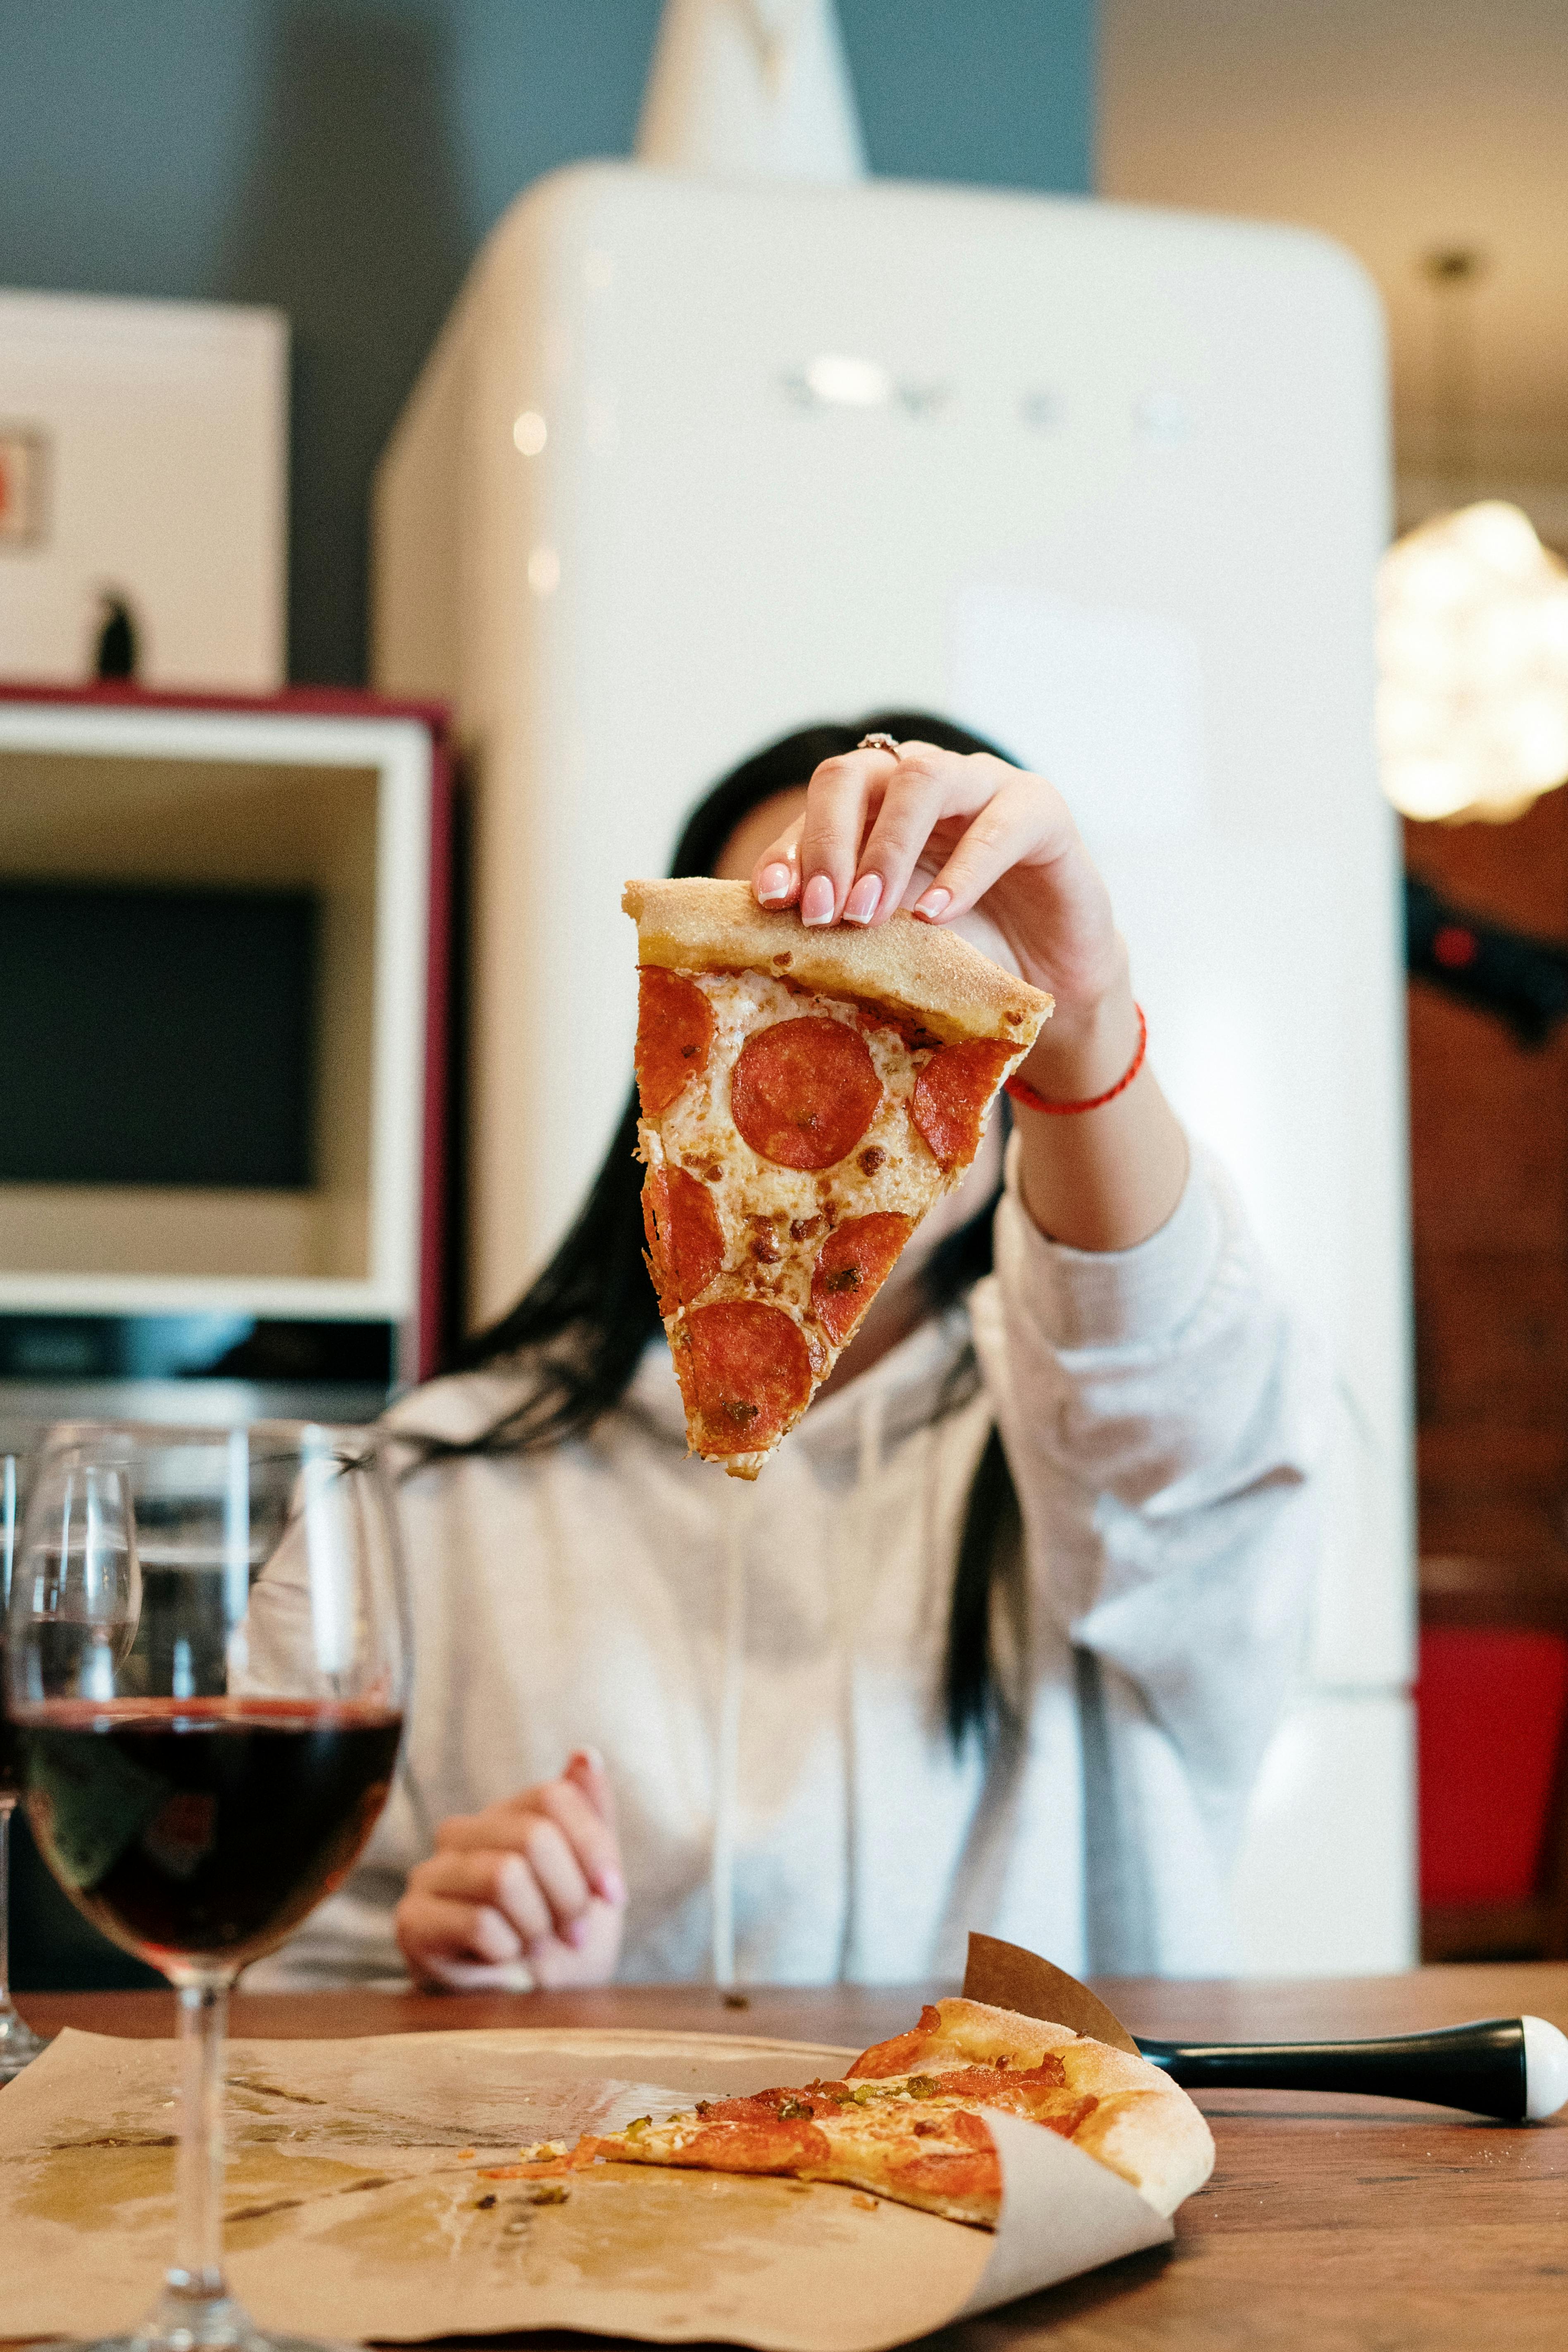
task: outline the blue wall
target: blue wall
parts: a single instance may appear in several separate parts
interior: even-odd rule
[[[660,0],[0,0],[0,284],[133,295],[252,300],[279,306],[295,332],[289,667],[296,680],[358,682],[364,667],[366,507],[372,467],[478,245],[514,194],[544,171],[569,159],[629,151]],[[1093,0],[839,0],[872,169],[883,173],[1065,191],[1092,185]]]

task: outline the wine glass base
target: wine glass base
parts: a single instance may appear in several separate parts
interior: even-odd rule
[[[48,2040],[35,2033],[17,2012],[7,2004],[0,2012],[0,2084],[11,2080],[48,2047]]]
[[[34,2344],[29,2352],[363,2352],[363,2347],[328,2338],[303,2337],[261,2330],[247,2320],[236,2333],[216,2337],[188,2334],[168,2335],[141,2333],[90,2339],[58,2339]]]
[[[134,2332],[85,2341],[68,2338],[34,2347],[34,2352],[360,2352],[360,2348],[331,2340],[264,2330],[230,2296],[192,2297],[168,2293]]]

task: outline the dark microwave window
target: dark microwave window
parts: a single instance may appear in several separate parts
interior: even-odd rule
[[[0,892],[0,1181],[244,1188],[300,1188],[311,1182],[312,1045],[317,954],[317,905],[310,894],[7,885]]]

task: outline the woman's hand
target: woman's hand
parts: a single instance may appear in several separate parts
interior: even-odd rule
[[[1059,1019],[1089,1011],[1112,992],[1127,968],[1105,887],[1089,856],[1065,801],[1051,784],[988,754],[960,754],[912,740],[893,753],[866,749],[825,761],[810,779],[804,812],[757,859],[754,895],[767,908],[799,904],[805,925],[879,925],[900,908],[934,924],[949,924],[977,908],[1003,932],[1025,978],[1057,996]]]
[[[411,1871],[394,1920],[399,1944],[415,1979],[450,1990],[479,1990],[502,1981],[507,1966],[524,1958],[539,1987],[592,1985],[610,1980],[618,1957],[626,1896],[616,1836],[613,1797],[602,1760],[593,1750],[575,1751],[561,1775],[475,1814],[448,1817],[438,1828],[436,1853]]]
[[[1026,979],[1054,995],[1057,1009],[1017,1075],[1050,1102],[1081,1102],[1111,1088],[1132,1062],[1140,1036],[1125,947],[1115,928],[1109,895],[1061,796],[1050,783],[986,753],[961,754],[913,740],[892,751],[862,749],[822,763],[811,777],[804,809],[761,854],[752,871],[753,894],[765,908],[798,907],[806,926],[883,924],[899,908],[942,927],[976,913],[996,927]],[[1097,1251],[1127,1247],[1149,1235],[1172,1213],[1186,1179],[1186,1141],[1146,1065],[1135,1083],[1101,1109],[1064,1118],[1021,1111],[1023,1197],[1036,1223],[1055,1238]]]

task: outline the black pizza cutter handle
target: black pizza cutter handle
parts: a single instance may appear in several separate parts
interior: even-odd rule
[[[1143,2057],[1188,2090],[1260,2089],[1369,2095],[1422,2101],[1512,2122],[1544,2120],[1568,2104],[1568,2037],[1548,2021],[1533,2017],[1482,2020],[1439,2030],[1378,2040],[1293,2043],[1187,2043],[1136,2037]]]

